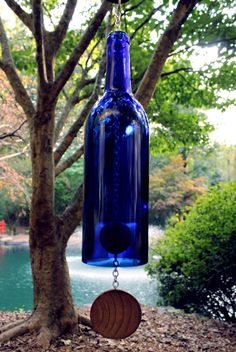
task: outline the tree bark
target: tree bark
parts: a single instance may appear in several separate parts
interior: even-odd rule
[[[34,299],[33,318],[40,322],[40,342],[45,345],[50,342],[51,338],[59,335],[68,329],[70,330],[75,327],[77,320],[72,297],[68,269],[65,256],[66,244],[59,229],[56,225],[57,219],[54,213],[54,165],[53,152],[54,130],[54,119],[55,107],[47,102],[50,91],[45,91],[39,99],[37,112],[34,117],[31,132],[32,166],[33,173],[31,214],[30,223],[30,252],[33,281]]]
[[[58,242],[53,244],[44,244],[40,247],[31,242],[31,261],[34,286],[34,318],[40,321],[41,336],[43,336],[45,329],[49,331],[51,335],[48,342],[49,343],[52,337],[56,337],[65,332],[74,330],[77,323],[77,318],[73,303],[70,285],[68,269],[65,254],[65,243],[62,243],[62,240],[58,240]],[[48,337],[45,335],[44,339]]]

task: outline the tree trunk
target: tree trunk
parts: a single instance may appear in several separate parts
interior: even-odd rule
[[[65,246],[60,244],[60,240],[57,245],[45,245],[43,248],[31,246],[31,258],[34,287],[34,303],[33,316],[40,321],[41,338],[50,340],[66,331],[70,331],[75,328],[77,321],[76,314],[74,309],[70,286],[69,275],[65,255]],[[46,337],[42,335],[46,333]]]
[[[32,197],[30,227],[30,253],[33,279],[34,299],[33,318],[40,322],[40,339],[42,344],[46,346],[54,336],[58,336],[66,330],[74,328],[77,321],[72,299],[68,269],[65,254],[66,245],[56,225],[57,220],[54,211],[54,160],[53,156],[54,128],[54,122],[55,106],[48,101],[50,94],[49,90],[39,99],[37,112],[34,118],[31,128],[32,168],[33,172]]]

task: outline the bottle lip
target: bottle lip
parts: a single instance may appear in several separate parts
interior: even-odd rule
[[[130,43],[130,39],[127,33],[122,31],[114,31],[110,33],[107,38],[107,43],[109,43],[111,41],[118,41],[116,42],[120,41],[124,42],[125,40],[129,45]]]

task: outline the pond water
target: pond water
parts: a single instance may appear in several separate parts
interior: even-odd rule
[[[30,310],[32,307],[32,288],[31,273],[28,246],[0,246],[0,310],[6,311],[21,310]],[[112,268],[99,268],[86,265],[81,262],[81,249],[74,246],[69,246],[67,250],[67,258],[70,274],[73,296],[75,304],[79,306],[92,303],[96,296],[106,290],[111,289],[112,285]],[[143,267],[136,267],[132,268],[121,268],[119,278],[120,288],[126,290],[131,293],[142,303],[147,305],[154,306],[157,300],[157,295],[156,284],[147,277]]]

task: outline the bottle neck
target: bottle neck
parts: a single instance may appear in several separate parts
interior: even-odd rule
[[[106,78],[105,91],[121,91],[131,93],[131,86],[130,63],[130,55],[129,51],[130,41],[128,35],[124,32],[117,31],[110,34],[107,39],[107,69]]]

